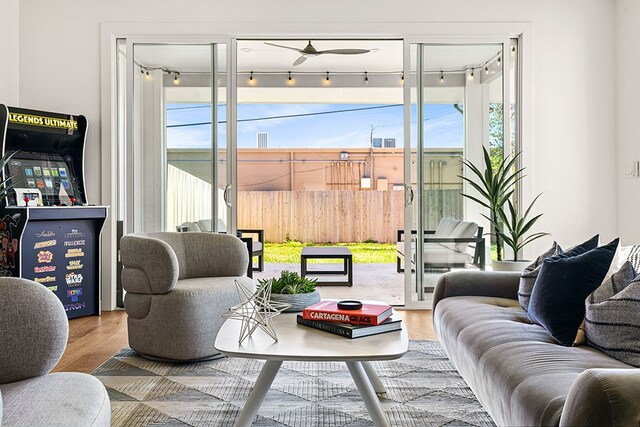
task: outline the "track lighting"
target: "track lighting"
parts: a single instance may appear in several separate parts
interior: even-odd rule
[[[474,80],[474,68],[471,68],[470,75],[469,73],[468,79],[470,80]]]
[[[484,71],[485,69],[485,74],[487,75],[489,74],[489,70],[488,66],[485,66]]]
[[[444,75],[442,70],[441,69],[440,82],[442,85],[444,82]]]
[[[404,72],[402,72],[401,75],[401,80],[400,78],[401,84],[404,84]]]
[[[326,86],[330,85],[331,83],[329,75],[329,70],[328,72],[327,70],[325,79],[323,80],[323,84]]]
[[[174,79],[173,83],[174,85],[178,85],[180,84],[179,73],[180,72],[174,71],[173,73]]]
[[[294,85],[295,83],[294,79],[292,78],[291,71],[288,72],[288,77],[287,84],[290,86]]]
[[[364,73],[365,78],[364,76],[364,83],[367,84],[368,84],[369,80],[368,77],[368,73],[366,70]]]
[[[512,46],[511,48],[511,52],[514,53],[516,52],[516,46]]]
[[[497,61],[498,66],[502,65],[501,64],[501,56],[498,56]]]
[[[256,82],[256,81],[253,76],[254,72],[252,71],[251,70],[249,80],[248,82],[250,86],[255,86]]]

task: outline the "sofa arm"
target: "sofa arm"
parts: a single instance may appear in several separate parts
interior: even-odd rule
[[[439,301],[447,297],[462,296],[483,296],[507,298],[517,300],[517,293],[519,285],[520,272],[499,272],[477,271],[456,271],[443,274],[436,282],[433,298],[433,313]]]
[[[123,265],[122,282],[124,290],[128,292],[140,294],[164,294],[170,292],[177,282],[179,275],[178,261],[175,253],[168,243],[161,240],[140,235],[127,235],[121,238],[121,260]]]
[[[560,426],[616,426],[633,425],[638,426],[640,422],[640,405],[638,398],[640,391],[640,369],[588,369],[579,375],[573,384],[567,397],[560,420]]]

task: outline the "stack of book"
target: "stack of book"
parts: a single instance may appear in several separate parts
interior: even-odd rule
[[[393,310],[391,306],[378,304],[363,304],[362,308],[357,310],[342,310],[338,308],[336,301],[322,301],[304,309],[301,314],[297,315],[297,323],[301,325],[306,326],[350,338],[356,338],[389,332],[401,330],[401,320],[397,315],[393,316]]]

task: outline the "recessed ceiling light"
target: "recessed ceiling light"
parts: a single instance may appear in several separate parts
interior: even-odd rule
[[[241,48],[240,51],[243,52],[252,52],[253,50],[254,49],[247,47],[243,47],[245,48]]]

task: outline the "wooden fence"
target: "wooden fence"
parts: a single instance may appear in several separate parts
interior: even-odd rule
[[[352,191],[272,191],[238,192],[238,228],[252,228],[265,229],[265,241],[280,242],[288,239],[315,243],[358,242],[369,240],[393,243],[397,240],[396,230],[404,228],[404,191]],[[427,190],[427,228],[434,228],[443,216],[459,218],[462,216],[462,201],[458,190]]]

